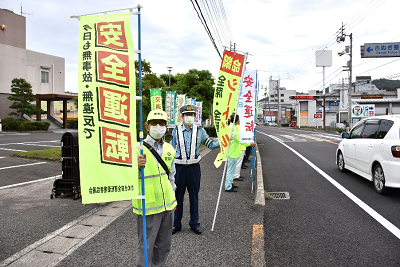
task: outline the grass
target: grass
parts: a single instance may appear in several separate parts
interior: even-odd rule
[[[41,150],[36,150],[24,152],[18,152],[14,153],[14,156],[33,159],[45,159],[55,161],[61,161],[61,147],[57,147],[59,148],[53,148]]]

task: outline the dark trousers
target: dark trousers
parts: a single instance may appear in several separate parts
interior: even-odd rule
[[[189,224],[191,228],[200,228],[198,206],[198,195],[200,188],[200,180],[201,176],[200,163],[195,163],[197,164],[185,165],[175,164],[176,169],[175,182],[177,187],[175,191],[175,194],[177,202],[177,207],[175,211],[174,220],[173,226],[178,229],[182,229],[182,224],[181,222],[183,214],[183,206],[184,196],[187,188],[189,194],[190,208],[190,219]]]
[[[250,155],[252,151],[252,147],[251,146],[247,146],[249,147],[246,147],[244,158],[242,163],[242,167],[244,165],[247,160],[249,160]]]

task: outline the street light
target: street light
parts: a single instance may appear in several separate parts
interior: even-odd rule
[[[167,67],[167,69],[169,72],[169,88],[171,85],[171,77],[170,79],[171,72],[173,68],[174,67]]]

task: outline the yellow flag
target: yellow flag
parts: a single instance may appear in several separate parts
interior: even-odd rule
[[[245,57],[244,55],[238,53],[225,50],[224,53],[215,89],[213,105],[213,114],[215,126],[217,132],[221,150],[213,164],[218,168],[225,159],[226,157],[226,150],[229,144],[231,131],[227,126],[227,121],[229,117],[235,110],[237,106],[237,101],[240,83]]]
[[[111,14],[94,16],[80,16],[79,29],[78,80],[79,78],[78,115],[80,172],[82,204],[134,199],[138,194],[138,175],[136,142],[136,133],[135,70],[133,46],[130,25],[131,14]]]

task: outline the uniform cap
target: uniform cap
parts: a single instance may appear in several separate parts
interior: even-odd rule
[[[159,109],[154,110],[150,111],[147,117],[147,122],[151,120],[163,120],[167,122],[168,122],[167,115],[168,114],[164,111]]]
[[[197,109],[195,105],[185,105],[181,107],[180,110],[179,110],[182,115],[186,113],[196,113],[196,109]]]

